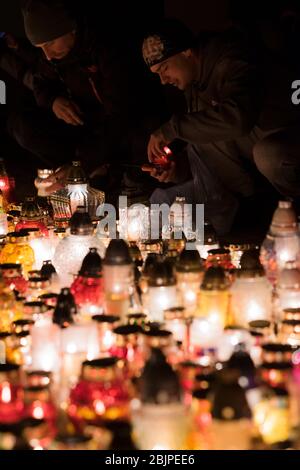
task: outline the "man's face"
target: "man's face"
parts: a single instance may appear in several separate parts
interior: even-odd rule
[[[52,41],[46,42],[36,46],[42,49],[48,61],[55,59],[58,60],[62,59],[68,55],[68,54],[74,46],[75,40],[75,30],[62,36]]]
[[[181,90],[185,90],[188,86],[195,78],[196,72],[195,68],[195,64],[191,50],[181,52],[169,58],[162,62],[151,67],[150,70],[154,73],[158,74],[163,85],[169,84],[175,86]]]

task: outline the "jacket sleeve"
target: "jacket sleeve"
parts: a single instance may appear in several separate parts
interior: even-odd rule
[[[230,59],[226,58],[219,63],[216,67],[216,77],[219,89],[216,95],[216,103],[207,104],[201,111],[188,113],[179,115],[175,115],[166,123],[161,127],[161,131],[167,139],[171,141],[177,137],[187,142],[197,144],[207,144],[213,142],[235,139],[250,131],[254,126],[259,114],[260,106],[260,98],[259,85],[257,80],[255,67],[240,59]]]

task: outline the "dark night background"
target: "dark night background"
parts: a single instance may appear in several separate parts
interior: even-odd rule
[[[202,30],[216,31],[224,29],[233,22],[240,25],[247,30],[250,36],[259,37],[264,45],[271,53],[279,56],[285,53],[284,44],[289,38],[289,26],[288,17],[290,8],[300,10],[299,0],[275,0],[271,2],[264,0],[241,1],[237,0],[175,0],[127,1],[115,0],[96,2],[92,0],[70,0],[72,7],[81,9],[83,5],[99,28],[107,28],[111,31],[120,30],[138,40],[141,36],[142,32],[152,20],[161,16],[176,17],[182,20],[196,33]],[[1,140],[0,155],[4,157],[9,172],[16,178],[16,183],[19,190],[18,198],[23,198],[29,190],[33,191],[33,179],[35,171],[31,168],[33,164],[30,155],[20,149],[6,134],[5,127],[7,116],[20,102],[23,92],[22,88],[0,70],[0,79],[4,79],[7,86],[7,105],[0,108],[0,124]],[[20,5],[22,0],[1,1],[0,31],[9,32],[19,37],[24,35]],[[265,200],[267,217],[263,219],[267,227],[269,222],[268,218],[271,214],[270,207],[278,196],[274,195],[270,187],[270,198]],[[293,40],[287,48],[292,58],[297,50],[297,43],[300,43],[300,33],[298,32],[299,42]],[[287,12],[287,21],[279,20],[280,14],[283,10]],[[292,76],[293,80],[300,79],[300,76]],[[285,85],[290,88],[290,82]],[[25,178],[28,184],[23,184]],[[257,225],[262,225],[258,220]]]

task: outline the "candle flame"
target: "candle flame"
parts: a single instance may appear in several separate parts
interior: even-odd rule
[[[2,386],[1,399],[2,402],[5,403],[10,403],[11,401],[11,390],[10,385],[8,382],[4,382]]]
[[[39,404],[35,404],[33,410],[32,414],[33,418],[40,420],[44,418],[44,411],[41,405],[38,403]]]

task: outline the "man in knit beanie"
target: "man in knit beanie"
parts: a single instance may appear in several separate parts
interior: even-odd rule
[[[136,148],[132,142],[141,126],[141,121],[147,112],[146,99],[152,107],[149,90],[144,87],[135,68],[135,64],[130,68],[135,59],[125,40],[119,41],[118,32],[111,28],[93,27],[84,13],[84,1],[81,13],[74,16],[61,0],[27,0],[22,9],[25,30],[27,37],[41,56],[33,80],[33,91],[38,108],[23,109],[10,125],[10,131],[20,145],[43,161],[44,165],[56,167],[80,158],[89,175],[102,165],[105,170],[107,163],[115,163],[118,172],[120,159],[130,160]],[[101,25],[106,21],[103,17]]]

